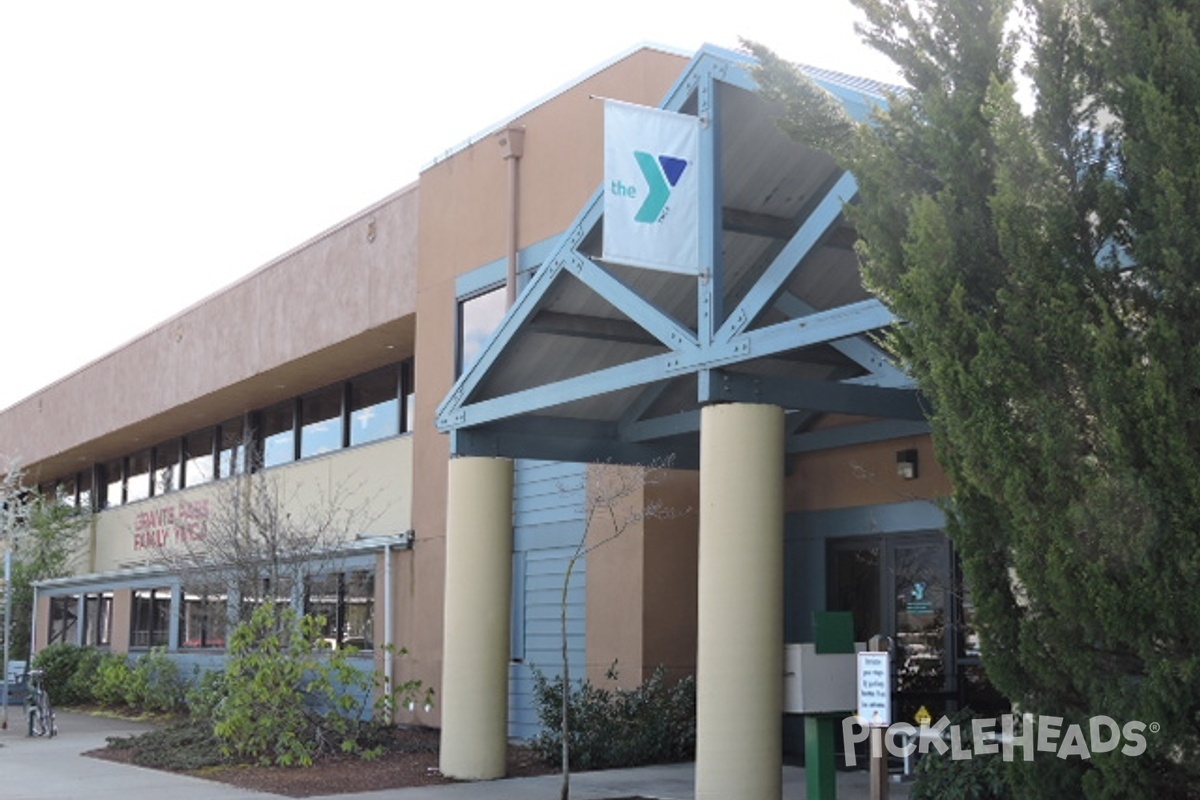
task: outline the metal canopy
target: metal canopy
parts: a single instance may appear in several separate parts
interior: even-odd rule
[[[872,335],[894,322],[892,314],[863,288],[853,247],[855,236],[841,213],[857,192],[855,181],[824,154],[789,140],[776,125],[777,112],[756,94],[745,56],[706,46],[701,50],[659,107],[701,118],[701,171],[709,177],[701,196],[701,255],[712,267],[699,277],[601,263],[602,189],[598,190],[532,278],[472,365],[463,373],[438,410],[437,426],[452,436],[452,454],[642,463],[671,454],[679,467],[698,463],[699,409],[705,404],[730,401],[773,403],[788,411],[790,453],[927,432],[922,405],[910,379],[873,343]],[[875,84],[814,69],[809,74],[860,117],[884,99]],[[836,428],[821,424],[837,414]]]

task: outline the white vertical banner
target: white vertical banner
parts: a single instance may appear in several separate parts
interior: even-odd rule
[[[697,117],[611,100],[605,100],[605,149],[603,261],[686,274],[700,274],[699,232],[700,177],[699,172],[699,121]]]

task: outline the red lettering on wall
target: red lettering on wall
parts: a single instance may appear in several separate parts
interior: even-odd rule
[[[164,548],[172,539],[177,543],[185,543],[201,541],[205,538],[209,509],[209,500],[204,499],[195,501],[181,500],[174,506],[165,506],[140,512],[135,516],[132,533],[134,551]]]

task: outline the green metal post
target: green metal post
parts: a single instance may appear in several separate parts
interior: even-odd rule
[[[839,715],[819,714],[805,715],[805,767],[807,787],[807,799],[812,800],[836,800],[835,732],[837,723],[840,719]]]

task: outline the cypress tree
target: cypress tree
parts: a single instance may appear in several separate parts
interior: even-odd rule
[[[954,482],[947,523],[975,598],[988,674],[1021,711],[1064,718],[1063,728],[1100,716],[1145,723],[1146,753],[1131,757],[1116,750],[1063,760],[1045,752],[1013,765],[1014,791],[1019,797],[1200,797],[1200,406],[1200,97],[1200,4],[1178,2],[1095,0],[852,0],[865,14],[863,39],[895,60],[908,86],[867,124],[852,124],[826,105],[795,101],[816,91],[798,72],[755,43],[761,92],[786,104],[785,130],[830,151],[859,179],[859,203],[848,210],[857,225],[864,282],[905,321],[888,334],[892,351],[932,401],[931,423],[940,461]]]

